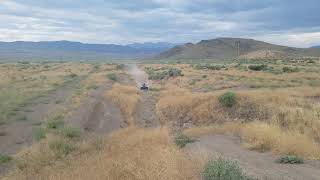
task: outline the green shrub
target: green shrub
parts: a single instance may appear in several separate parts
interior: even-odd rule
[[[117,76],[113,73],[109,73],[111,74],[107,74],[107,78],[113,81],[117,81]]]
[[[297,156],[293,155],[286,155],[282,156],[278,159],[276,161],[277,163],[286,164],[303,164],[304,162],[305,161],[301,158]]]
[[[180,147],[181,148],[185,147],[188,143],[192,143],[196,141],[195,140],[185,135],[181,134],[175,137],[175,141],[176,145]]]
[[[12,160],[12,157],[8,155],[4,154],[0,154],[0,165],[8,162]]]
[[[47,128],[50,129],[58,129],[63,127],[64,125],[64,117],[62,115],[58,115],[60,116],[57,116],[47,122]]]
[[[231,92],[227,92],[223,94],[219,97],[219,103],[223,105],[223,106],[230,107],[231,107],[236,104],[236,97],[235,93]]]
[[[77,74],[73,73],[69,75],[70,78],[74,78],[78,76]]]
[[[282,68],[283,72],[291,73],[292,72],[299,72],[299,71],[298,67],[292,68],[294,67],[284,67]]]
[[[77,138],[81,136],[81,130],[76,128],[68,127],[66,127],[62,129],[61,132],[61,133],[64,137],[74,139],[72,138]]]
[[[54,152],[57,157],[62,157],[66,156],[76,149],[75,145],[72,142],[64,140],[56,140],[58,141],[54,141],[49,144],[50,149]]]
[[[124,69],[125,65],[123,64],[117,64],[116,69],[120,70]]]
[[[161,68],[163,69],[158,69],[156,70],[152,68],[146,66],[145,71],[148,75],[149,80],[160,80],[165,79],[169,77],[172,77],[183,76],[182,71],[180,69],[174,68],[169,68],[168,70]]]
[[[180,76],[182,75],[182,71],[180,69],[174,68],[170,68],[168,71],[168,75],[171,77],[175,77]]]
[[[221,65],[206,64],[205,64],[196,64],[198,65],[194,65],[193,68],[200,70],[222,70],[220,69],[225,68],[225,66]]]
[[[267,65],[250,65],[247,67],[251,70],[256,71],[262,71],[266,69],[267,69]]]
[[[161,80],[166,78],[167,76],[167,72],[159,72],[155,73],[149,74],[149,80]]]
[[[242,170],[236,162],[227,160],[220,158],[219,159],[214,161],[210,161],[206,164],[203,173],[202,171],[202,175],[204,180],[247,180],[251,179],[247,177],[243,174]]]
[[[25,116],[18,117],[17,120],[20,121],[27,121],[28,120],[27,116],[23,115]]]
[[[39,140],[46,138],[46,132],[44,128],[35,128],[33,132],[34,137],[37,141],[41,141]]]

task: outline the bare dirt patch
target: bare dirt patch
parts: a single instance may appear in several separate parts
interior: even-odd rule
[[[246,150],[241,144],[240,138],[224,135],[207,135],[199,138],[195,143],[187,145],[185,150],[192,156],[199,158],[199,156],[209,157],[213,159],[218,157],[222,157],[233,160],[236,160],[239,164],[249,176],[260,179],[277,180],[281,179],[286,180],[300,180],[302,179],[315,180],[319,179],[320,175],[320,167],[318,161],[306,161],[305,164],[296,165],[278,164],[274,161],[279,157],[268,153],[262,153]]]
[[[100,87],[93,91],[89,97],[84,101],[82,103],[79,107],[73,110],[67,118],[66,116],[66,121],[74,127],[84,129],[88,132],[92,134],[108,134],[114,130],[121,128],[126,126],[125,122],[120,110],[111,100],[111,99],[104,96],[104,92],[112,88],[112,83],[108,83]]]

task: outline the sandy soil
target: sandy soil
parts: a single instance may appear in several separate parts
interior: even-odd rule
[[[196,142],[192,144],[188,144],[185,149],[191,156],[197,157],[202,156],[205,158],[213,159],[219,157],[223,157],[228,159],[237,161],[242,168],[243,168],[247,175],[258,179],[277,180],[319,180],[320,174],[320,161],[307,161],[303,164],[297,165],[279,164],[274,161],[279,157],[269,153],[261,153],[253,151],[246,149],[242,146],[239,138],[225,135],[208,135],[202,137]]]

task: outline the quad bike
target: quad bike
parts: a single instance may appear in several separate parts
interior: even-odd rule
[[[143,84],[140,88],[140,90],[149,90],[149,87],[145,84],[147,83],[143,83]]]

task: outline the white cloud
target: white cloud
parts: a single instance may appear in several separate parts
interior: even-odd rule
[[[41,1],[41,5],[34,1],[30,0],[25,0],[28,4],[21,0],[0,0],[0,41],[5,41],[24,40],[29,41],[52,40],[69,40],[96,43],[125,43],[151,41],[194,42],[204,39],[210,39],[221,36],[236,37],[245,37],[256,38],[279,44],[303,47],[319,43],[320,45],[319,32],[319,28],[314,29],[310,29],[310,26],[316,26],[310,22],[308,27],[303,26],[298,31],[294,30],[291,26],[294,21],[288,24],[284,23],[285,17],[281,17],[277,14],[281,21],[275,21],[272,12],[276,11],[279,13],[283,7],[256,6],[257,2],[250,8],[243,7],[240,0],[229,0],[236,3],[227,3],[222,0],[147,0],[136,2],[130,0],[118,1],[109,0],[104,2],[101,0],[88,1],[80,0],[74,6],[71,0],[60,0],[56,6],[50,6],[51,2],[48,0]],[[245,1],[245,5],[251,5],[249,1]],[[238,11],[231,11],[236,8]]]
[[[315,45],[319,45],[320,43],[320,32],[310,32],[304,33],[298,32],[296,33],[286,33],[272,34],[268,34],[260,36],[256,36],[255,38],[261,40],[281,45],[288,45],[296,47],[301,47],[301,48],[305,47],[309,47]]]

